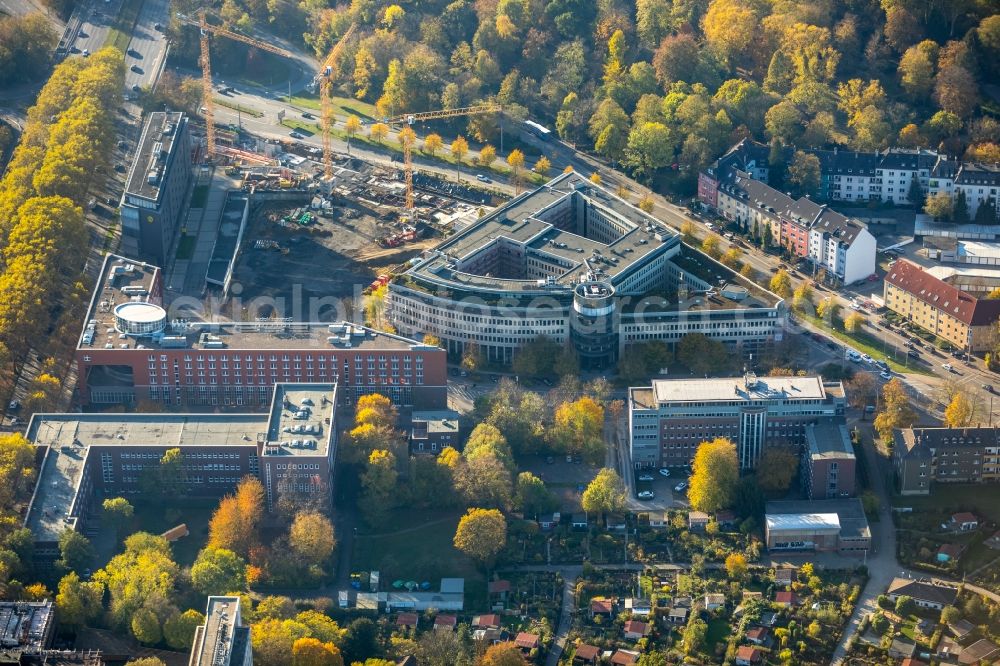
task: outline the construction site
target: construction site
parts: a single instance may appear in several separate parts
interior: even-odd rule
[[[495,203],[489,193],[426,176],[414,184],[412,213],[406,208],[406,187],[401,171],[343,157],[338,160],[332,176],[302,176],[300,170],[272,167],[240,168],[243,190],[251,197],[249,213],[233,263],[232,279],[227,296],[238,296],[243,303],[273,301],[274,315],[321,321],[343,316],[344,299],[354,300],[365,291],[378,286],[440,240],[478,218]],[[288,310],[306,307],[316,310],[296,312]]]

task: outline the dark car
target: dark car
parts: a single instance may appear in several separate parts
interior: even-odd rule
[[[135,73],[142,73],[142,69],[137,65],[133,64],[130,68],[131,71]]]
[[[993,393],[994,389],[993,385],[989,384],[982,384],[982,389],[988,392]]]
[[[910,349],[907,353],[907,355],[913,358],[919,358],[920,354],[919,353],[916,349]]]
[[[154,29],[157,31],[163,31],[163,27],[162,24],[158,23],[155,23],[154,25]]]

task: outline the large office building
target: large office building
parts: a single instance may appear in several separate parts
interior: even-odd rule
[[[701,253],[683,245],[678,235],[659,221],[572,171],[520,196],[442,242],[389,285],[388,316],[395,329],[405,335],[435,334],[454,359],[475,348],[489,362],[509,363],[522,346],[540,336],[573,347],[585,368],[613,365],[626,345],[660,339],[671,346],[687,333],[700,332],[747,353],[781,338],[785,314],[783,301]]]
[[[766,447],[783,447],[809,457],[807,430],[826,419],[843,418],[845,401],[843,385],[839,382],[824,382],[821,377],[760,377],[748,372],[742,377],[664,380],[654,380],[651,386],[630,388],[628,401],[631,461],[636,468],[685,465],[691,462],[700,443],[720,437],[728,438],[736,444],[741,469],[753,469]],[[817,478],[829,479],[829,475],[817,470]],[[829,480],[818,481],[820,488],[827,488]],[[841,488],[846,481],[838,478],[836,488]]]
[[[181,112],[153,112],[148,116],[128,175],[120,209],[122,224],[121,250],[126,254],[162,264],[166,261],[177,238],[185,199],[192,178],[191,145],[187,117]]]
[[[996,324],[1000,319],[1000,300],[978,298],[940,279],[930,272],[907,260],[899,259],[890,270],[884,279],[884,298],[886,307],[921,328],[949,342],[957,348],[971,352],[987,351],[993,348]]]
[[[935,428],[911,428],[894,431],[893,459],[899,491],[901,495],[926,495],[931,493],[934,484],[949,483],[997,483],[1000,478],[1000,429],[992,427],[980,427],[958,428],[939,427]]]
[[[237,596],[209,596],[204,623],[196,628],[188,666],[252,666],[251,628],[243,623],[240,609],[241,599]]]
[[[864,555],[871,546],[871,532],[860,498],[847,498],[806,501],[774,501],[766,503],[765,514],[765,542],[769,551],[802,551],[835,552],[846,555]]]
[[[1000,220],[1000,208],[996,205],[1000,191],[1000,165],[961,161],[930,150],[891,148],[876,152],[857,152],[837,149],[821,150],[805,148],[803,152],[816,156],[820,164],[821,180],[816,196],[823,200],[856,203],[883,201],[901,205],[921,206],[926,196],[944,193],[954,197],[961,191],[966,198],[970,218],[975,218],[981,205],[991,206],[993,214]],[[719,209],[719,188],[732,179],[736,171],[743,171],[756,180],[767,182],[770,174],[770,147],[744,138],[699,175],[698,198],[708,207]],[[786,147],[782,159],[787,164],[792,162],[795,147]]]
[[[93,496],[127,496],[141,492],[144,473],[153,472],[168,449],[181,450],[183,475],[180,482],[187,497],[216,497],[232,491],[243,477],[251,475],[261,479],[269,508],[274,508],[282,498],[324,506],[330,499],[337,448],[336,404],[338,388],[336,384],[278,384],[272,387],[272,404],[269,413],[253,414],[145,413],[82,413],[34,414],[25,435],[43,454],[38,479],[24,522],[34,535],[36,555],[44,559],[57,557],[59,536],[67,528],[86,531]]]
[[[443,349],[350,323],[297,322],[277,320],[247,322],[207,321],[167,314],[171,306],[163,302],[162,277],[159,267],[108,254],[92,298],[75,354],[78,367],[78,401],[84,405],[127,404],[148,401],[166,406],[196,405],[266,407],[271,402],[274,385],[284,382],[337,383],[340,400],[348,405],[366,393],[382,393],[398,404],[433,410],[446,407],[446,356]]]

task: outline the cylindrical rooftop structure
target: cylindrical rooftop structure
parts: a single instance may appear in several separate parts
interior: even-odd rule
[[[145,302],[128,302],[115,306],[114,311],[116,329],[121,333],[138,337],[154,335],[163,331],[166,327],[167,317],[166,311],[160,306]]]

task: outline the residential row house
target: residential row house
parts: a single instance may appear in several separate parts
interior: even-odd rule
[[[994,483],[1000,480],[1000,438],[997,427],[948,428],[944,427],[910,428],[894,431],[893,459],[900,495],[929,495],[936,483]]]
[[[898,260],[889,271],[884,280],[884,299],[886,307],[910,322],[963,350],[974,352],[989,351],[993,346],[995,335],[995,325],[1000,318],[1000,300],[975,297],[944,281],[917,265],[906,260]]]
[[[748,231],[768,232],[772,243],[781,246],[795,256],[808,259],[844,284],[852,284],[864,280],[876,270],[876,240],[860,220],[849,218],[806,197],[795,199],[752,177],[748,172],[736,170],[732,179],[720,183],[717,189],[717,211],[725,218],[735,222]]]
[[[820,161],[821,181],[816,196],[822,200],[850,202],[884,201],[900,205],[922,205],[924,197],[942,192],[954,197],[959,191],[965,195],[970,217],[974,217],[980,205],[990,200],[995,203],[1000,192],[1000,165],[961,161],[931,150],[891,148],[876,152],[858,152],[835,149],[829,150],[803,149],[806,153],[815,155]],[[732,180],[735,171],[742,171],[754,179],[767,182],[769,173],[770,146],[745,139],[735,145],[699,176],[698,198],[708,206],[719,209],[718,194],[721,184]],[[791,163],[795,147],[784,147],[781,157],[785,163]],[[914,186],[914,180],[919,187],[919,193]]]

